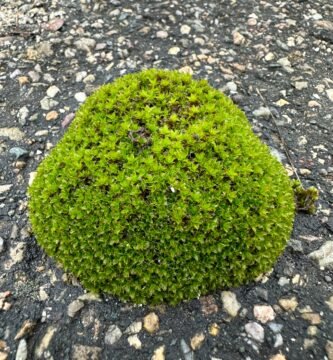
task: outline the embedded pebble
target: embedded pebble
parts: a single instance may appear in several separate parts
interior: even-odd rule
[[[159,319],[157,315],[153,312],[151,313],[150,313],[144,317],[144,321],[143,326],[146,331],[152,334],[153,333],[155,333],[159,328]]]
[[[128,340],[129,345],[135,348],[136,349],[140,349],[142,348],[142,344],[136,333],[135,335],[129,336],[127,340]]]
[[[199,349],[202,345],[205,339],[205,335],[202,333],[198,333],[200,334],[197,334],[193,337],[192,337],[190,342],[191,346],[192,349],[195,350]]]
[[[166,39],[168,37],[168,33],[167,31],[159,30],[161,31],[157,31],[156,36],[158,38],[162,39]]]
[[[275,313],[272,307],[268,305],[255,305],[254,308],[254,315],[257,320],[264,324],[275,319]]]
[[[73,317],[84,307],[84,303],[82,301],[78,300],[74,300],[69,304],[67,309],[67,313],[69,317]]]
[[[105,343],[108,345],[112,345],[119,341],[122,335],[122,332],[118,326],[113,324],[114,325],[109,326],[109,327],[105,335]]]
[[[47,97],[44,97],[40,102],[41,108],[48,111],[57,106],[59,103],[51,98]]]
[[[243,45],[245,42],[245,38],[242,34],[237,31],[236,30],[233,34],[233,43],[236,45]]]
[[[268,119],[271,115],[270,109],[266,107],[261,107],[253,111],[253,115],[257,118],[264,118]]]
[[[57,86],[53,85],[52,86],[48,88],[46,93],[48,97],[52,98],[56,96],[60,91],[60,90]]]
[[[180,52],[180,48],[178,47],[173,47],[169,49],[168,52],[169,55],[176,55]]]
[[[191,27],[187,25],[182,25],[180,29],[180,31],[182,35],[186,35],[190,33],[191,31]]]
[[[221,298],[223,305],[224,310],[232,317],[236,317],[241,307],[241,305],[237,300],[236,294],[232,293],[234,292],[227,291],[223,291],[221,294]]]
[[[74,96],[77,101],[81,103],[83,103],[86,99],[87,97],[85,93],[83,92],[79,92],[74,95]]]
[[[74,345],[73,349],[72,360],[100,360],[100,355],[102,351],[102,349],[98,347],[94,346],[86,346],[78,344]]]
[[[165,345],[161,345],[163,346],[160,346],[156,349],[155,349],[152,357],[151,360],[165,360]]]
[[[16,354],[15,360],[26,360],[28,358],[28,354],[27,343],[25,339],[21,339],[18,346]]]
[[[333,241],[326,241],[319,249],[309,254],[309,257],[312,259],[317,260],[318,263],[321,268],[332,268],[333,264]]]
[[[142,323],[141,321],[137,321],[135,322],[134,322],[129,326],[128,327],[124,332],[124,334],[136,334],[140,332],[142,328]]]
[[[262,342],[264,341],[264,328],[259,324],[255,322],[250,322],[245,325],[245,330],[248,335],[255,340],[261,343]]]
[[[296,297],[293,297],[289,298],[283,298],[278,301],[279,305],[286,311],[295,311],[298,305],[298,301],[297,301]]]

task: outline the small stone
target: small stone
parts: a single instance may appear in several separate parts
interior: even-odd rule
[[[293,73],[294,71],[294,69],[292,69],[291,64],[288,58],[289,57],[283,57],[285,58],[281,58],[277,60],[277,63],[282,66],[282,67],[285,71],[289,73]]]
[[[299,284],[300,280],[301,279],[300,274],[296,274],[292,279],[292,284],[297,285],[295,284]]]
[[[301,175],[309,175],[311,174],[311,170],[304,168],[300,168],[299,171]]]
[[[10,255],[11,259],[8,263],[8,268],[10,268],[14,265],[21,262],[23,260],[26,247],[26,243],[24,242],[18,242],[15,246],[11,247],[10,251]]]
[[[38,82],[40,79],[40,74],[36,71],[29,71],[28,74],[32,81],[34,82]]]
[[[47,111],[50,110],[55,107],[59,104],[58,102],[48,97],[44,97],[40,102],[41,107],[42,109]]]
[[[74,95],[74,96],[77,101],[81,103],[83,103],[86,99],[87,97],[85,93],[83,92],[79,92]]]
[[[38,359],[42,358],[45,351],[47,350],[52,339],[57,330],[57,328],[53,326],[49,326],[46,331],[46,332],[41,340],[37,346],[35,350],[35,357]]]
[[[308,102],[308,107],[312,108],[317,107],[321,107],[321,105],[316,101],[312,100]]]
[[[191,67],[189,66],[185,66],[181,68],[180,67],[179,72],[188,74],[192,75],[193,73],[193,71]]]
[[[251,19],[248,19],[247,24],[249,26],[256,26],[257,24],[257,19],[253,18],[249,18]]]
[[[0,255],[4,250],[4,243],[5,243],[3,238],[1,236],[0,239]]]
[[[95,76],[92,74],[90,74],[86,76],[83,80],[84,83],[86,84],[93,83],[95,80]]]
[[[229,291],[224,291],[221,293],[221,297],[223,304],[223,306],[226,312],[232,317],[233,317],[237,316],[239,309],[240,311],[241,306],[242,305],[238,302],[235,294]]]
[[[38,137],[47,136],[49,132],[48,131],[47,129],[43,130],[40,130],[35,133],[35,136]]]
[[[314,339],[306,339],[308,338],[304,339],[303,346],[305,350],[306,350],[314,346],[316,342],[316,340]]]
[[[0,185],[0,194],[1,194],[8,191],[9,190],[10,190],[13,185],[12,184],[8,184],[6,185]]]
[[[200,334],[197,334],[193,337],[192,337],[190,342],[191,346],[192,349],[195,350],[199,349],[202,345],[205,339],[205,335],[202,333],[198,333]]]
[[[257,118],[264,118],[268,119],[271,115],[270,109],[266,107],[261,107],[253,111],[253,115]]]
[[[129,345],[135,348],[136,349],[140,349],[142,348],[142,344],[136,333],[135,335],[129,336],[127,340],[128,340]]]
[[[68,126],[74,118],[75,117],[75,113],[70,113],[66,115],[61,124],[62,128],[64,128]]]
[[[46,24],[42,24],[43,29],[47,30],[48,31],[55,32],[59,30],[63,25],[64,23],[64,19],[59,18],[55,18],[57,19],[54,19],[48,23]]]
[[[281,334],[276,334],[274,344],[274,348],[275,348],[279,347],[283,345],[283,338]]]
[[[22,148],[18,147],[14,147],[9,150],[9,154],[13,156],[15,159],[16,160],[26,158],[28,157],[29,153],[28,151]]]
[[[142,323],[141,321],[137,321],[135,322],[134,322],[130,325],[127,328],[124,332],[124,334],[136,334],[140,332],[142,328]]]
[[[84,301],[96,301],[100,302],[101,300],[101,299],[98,294],[90,293],[85,293],[87,294],[80,295],[77,299],[77,300]]]
[[[194,354],[189,347],[184,339],[181,339],[180,344],[181,349],[183,353],[184,357],[185,360],[194,360]]]
[[[274,53],[270,52],[266,54],[265,59],[267,61],[271,61],[275,59],[275,57]]]
[[[194,39],[194,43],[199,45],[203,46],[205,45],[205,41],[204,39],[200,37],[197,37]]]
[[[49,87],[46,92],[47,96],[51,98],[55,97],[60,91],[60,90],[57,86],[53,85]]]
[[[279,334],[283,328],[283,326],[284,325],[280,324],[274,322],[272,322],[268,324],[268,327],[272,330],[274,334]]]
[[[321,322],[321,318],[319,314],[315,313],[304,313],[301,315],[303,319],[310,322],[312,326],[313,325],[319,325]]]
[[[211,295],[207,295],[209,296],[200,297],[199,301],[200,301],[202,308],[201,308],[204,315],[209,315],[218,312],[218,307],[213,296]]]
[[[245,42],[245,37],[237,31],[236,30],[233,34],[233,42],[234,44],[240,46],[238,45],[243,45]]]
[[[247,334],[255,340],[259,342],[263,342],[264,340],[264,328],[259,324],[255,322],[250,322],[245,325],[245,330]]]
[[[329,339],[326,343],[325,349],[329,360],[333,360],[333,341],[329,341]]]
[[[20,141],[24,138],[25,134],[18,128],[15,127],[11,128],[0,128],[0,137],[7,137],[11,140],[16,141]]]
[[[296,81],[294,86],[296,86],[294,87],[298,90],[302,90],[307,88],[308,86],[308,82],[306,81]]]
[[[327,304],[331,311],[333,311],[333,295],[326,301],[324,302]]]
[[[169,49],[168,52],[169,55],[176,55],[180,52],[180,48],[178,47],[173,47]]]
[[[29,78],[26,76],[22,76],[18,77],[19,84],[22,86],[28,84],[29,82]]]
[[[318,331],[318,328],[317,327],[312,325],[313,326],[309,326],[307,329],[307,333],[308,335],[313,337],[317,335]]]
[[[333,102],[333,89],[327,89],[326,92],[327,96],[329,99],[329,100]]]
[[[289,104],[289,102],[283,99],[279,99],[276,103],[275,101],[275,104],[280,107],[282,107]]]
[[[182,35],[186,35],[190,33],[191,31],[191,27],[187,25],[182,25],[180,29],[180,31]]]
[[[37,175],[37,174],[36,170],[35,172],[30,172],[29,174],[29,178],[28,185],[31,186],[33,182]]]
[[[117,325],[111,325],[108,329],[105,335],[105,343],[108,345],[112,345],[116,343],[120,339],[122,335],[122,332]]]
[[[154,353],[151,359],[152,360],[165,360],[165,345],[163,345],[154,350]]]
[[[168,37],[168,33],[167,31],[159,30],[161,31],[157,31],[156,36],[158,38],[162,39],[166,39]]]
[[[255,318],[261,322],[261,323],[266,324],[266,323],[275,319],[275,313],[272,307],[267,305],[255,305],[254,308],[254,314]]]
[[[73,350],[72,360],[100,360],[100,354],[102,350],[101,348],[92,346],[76,345],[74,345]]]
[[[318,261],[320,267],[325,268],[332,268],[333,264],[333,241],[326,241],[319,249],[309,254],[309,257]]]
[[[84,303],[82,301],[78,300],[73,300],[69,305],[67,309],[67,313],[69,317],[75,317],[76,314],[84,307]]]
[[[8,358],[8,353],[1,351],[0,352],[0,360],[7,360]]]
[[[35,328],[36,324],[36,322],[31,320],[27,320],[25,321],[24,321],[20,329],[17,333],[14,339],[14,340],[18,340],[22,338],[28,334],[30,334],[33,329]]]
[[[296,297],[291,297],[293,298],[285,299],[280,299],[278,303],[285,311],[295,311],[298,305],[298,301],[297,301]]]
[[[271,357],[270,358],[269,360],[287,360],[283,354],[277,354]]]
[[[225,87],[228,91],[232,93],[236,93],[237,91],[237,84],[233,82],[228,82]]]
[[[209,334],[212,336],[216,336],[218,335],[220,331],[220,326],[216,323],[214,323],[210,325],[209,328]]]
[[[151,334],[156,332],[159,328],[159,319],[157,315],[153,312],[151,313],[150,313],[144,317],[144,329]]]
[[[25,106],[23,107],[18,111],[17,116],[18,120],[21,125],[25,125],[27,117],[28,117],[29,113],[29,111],[27,107]]]
[[[26,360],[28,356],[28,352],[26,340],[25,339],[21,339],[23,340],[20,340],[16,354],[15,360]]]
[[[75,46],[76,46],[78,50],[81,50],[89,52],[93,49],[94,49],[96,45],[96,41],[94,39],[88,38],[83,38],[75,42]]]
[[[41,286],[39,290],[39,297],[40,301],[46,301],[49,297],[48,293],[45,290],[46,286]]]
[[[51,111],[47,113],[45,118],[47,122],[48,121],[53,121],[57,119],[59,114],[57,113],[59,112],[52,110],[54,111]]]

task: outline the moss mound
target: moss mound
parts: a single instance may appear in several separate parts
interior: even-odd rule
[[[243,112],[226,97],[203,80],[195,81],[189,75],[176,72],[152,69],[123,77],[100,88],[82,105],[69,129],[63,138],[39,167],[36,178],[29,190],[30,199],[29,206],[31,223],[39,244],[67,270],[77,276],[85,287],[93,291],[110,293],[122,299],[143,303],[167,302],[172,304],[225,287],[241,285],[270,269],[284,248],[291,232],[294,215],[293,189],[284,169],[254,134]]]

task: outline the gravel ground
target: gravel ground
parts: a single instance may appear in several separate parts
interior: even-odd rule
[[[155,1],[109,0],[1,0],[0,5],[0,320],[0,359],[149,359],[156,360],[191,359],[234,360],[333,359],[333,215],[331,209],[333,198],[332,132],[333,108],[333,0],[210,0]],[[254,130],[284,164],[290,175],[295,175],[287,159],[276,127],[276,123],[290,152],[290,156],[305,186],[315,185],[321,192],[316,215],[298,214],[290,243],[272,271],[251,284],[235,289],[228,289],[173,307],[166,306],[150,307],[122,303],[109,296],[97,297],[84,291],[76,279],[65,273],[41,251],[31,233],[27,217],[27,186],[33,179],[37,166],[48,152],[61,138],[79,106],[95,88],[123,74],[151,67],[174,69],[192,73],[195,78],[204,78],[230,96],[248,115]]]

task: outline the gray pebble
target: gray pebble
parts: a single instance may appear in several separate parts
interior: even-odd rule
[[[14,147],[9,150],[9,154],[15,158],[16,160],[28,157],[29,154],[28,151],[22,148],[18,147]]]
[[[4,249],[4,240],[1,236],[0,238],[0,253],[2,253]]]

